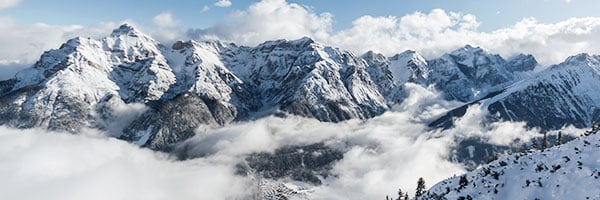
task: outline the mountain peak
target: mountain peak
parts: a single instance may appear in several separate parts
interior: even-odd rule
[[[588,66],[599,73],[600,73],[600,56],[596,55],[591,55],[587,53],[581,53],[576,55],[568,57],[563,63],[567,65],[568,66],[579,66],[584,65]],[[560,64],[554,66],[558,67],[563,65],[564,64]]]
[[[469,54],[474,54],[485,53],[486,51],[482,48],[478,46],[476,47],[472,46],[468,44],[467,45],[452,52],[450,54],[454,55]]]
[[[415,54],[416,52],[416,51],[409,49],[407,50],[406,50],[403,52],[399,54]]]
[[[392,60],[398,60],[399,58],[406,57],[411,57],[416,54],[419,54],[416,51],[412,50],[408,49],[410,50],[406,50],[391,57]]]
[[[529,71],[534,69],[538,64],[538,63],[534,56],[530,54],[517,54],[507,59],[507,69],[514,72],[517,71]]]
[[[287,46],[304,47],[308,47],[312,45],[313,44],[319,44],[312,39],[313,38],[307,37],[306,36],[299,39],[293,40],[282,39],[278,40],[271,41],[267,41],[263,43],[258,45],[264,48],[271,48],[279,46],[280,47]]]
[[[576,55],[570,56],[564,61],[568,63],[579,62],[584,62],[590,59],[591,57],[591,55],[587,53],[581,53]]]
[[[371,61],[384,62],[385,59],[387,59],[383,54],[374,52],[375,51],[370,50],[361,56],[363,58],[367,60],[367,61]]]
[[[313,39],[307,36],[305,36],[301,38],[296,40],[292,40],[291,42],[295,42],[305,44],[309,44],[316,43]]]
[[[140,31],[139,31],[133,26],[129,24],[125,23],[120,26],[112,31],[111,36],[129,35],[132,36],[142,35]]]

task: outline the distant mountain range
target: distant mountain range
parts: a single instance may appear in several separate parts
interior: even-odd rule
[[[443,93],[446,99],[463,102],[466,106],[457,108],[433,123],[432,127],[451,127],[453,117],[460,117],[468,105],[476,104],[490,111],[490,120],[526,121],[528,125],[549,129],[556,129],[568,124],[585,127],[600,119],[600,96],[594,86],[600,85],[600,56],[582,54],[570,57],[564,62],[550,67],[540,72],[532,71],[538,64],[533,56],[521,54],[506,58],[469,45],[432,60],[427,60],[416,52],[408,51],[389,57],[371,51],[362,55],[317,43],[309,38],[269,41],[252,48],[216,41],[179,41],[168,47],[126,24],[116,29],[104,39],[76,38],[69,40],[58,49],[46,51],[33,66],[17,73],[14,78],[0,82],[0,124],[21,128],[39,127],[54,130],[76,132],[82,128],[97,128],[109,131],[116,137],[157,150],[169,150],[172,144],[182,141],[194,135],[194,129],[201,124],[222,125],[237,121],[251,120],[270,115],[297,115],[327,122],[337,122],[350,119],[368,119],[388,111],[392,105],[402,102],[407,95],[402,86],[408,82],[434,87]]]

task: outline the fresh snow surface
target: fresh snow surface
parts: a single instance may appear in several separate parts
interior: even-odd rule
[[[518,153],[502,157],[471,172],[464,175],[467,181],[460,184],[460,175],[435,184],[425,195],[418,199],[457,199],[470,197],[474,199],[594,199],[600,199],[600,133],[593,132],[588,136],[583,136],[563,145],[556,146],[543,150],[535,150],[525,153]]]

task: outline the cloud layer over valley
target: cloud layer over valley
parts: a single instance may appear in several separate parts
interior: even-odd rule
[[[339,123],[325,123],[314,120],[295,117],[283,118],[269,117],[253,121],[234,124],[224,127],[198,127],[196,137],[190,139],[179,146],[178,153],[184,152],[193,159],[178,161],[166,154],[153,152],[106,136],[102,132],[89,130],[77,135],[58,133],[49,133],[39,130],[17,130],[1,127],[0,132],[0,177],[0,199],[37,199],[41,198],[56,199],[107,199],[232,199],[248,197],[256,190],[254,178],[235,175],[235,166],[249,154],[257,152],[271,152],[283,146],[322,143],[328,147],[341,150],[344,154],[342,159],[334,163],[331,172],[334,176],[324,179],[321,186],[310,186],[309,196],[316,199],[377,199],[396,192],[399,187],[412,193],[417,179],[422,176],[430,184],[466,171],[461,164],[450,161],[451,151],[461,139],[475,137],[487,143],[502,145],[520,145],[514,141],[526,142],[538,132],[524,128],[524,123],[502,122],[483,127],[481,121],[484,113],[476,107],[470,108],[466,117],[456,121],[456,127],[445,131],[431,130],[425,124],[456,104],[440,100],[436,92],[414,85],[408,85],[407,90],[413,94],[404,104],[397,106],[396,110],[366,121],[352,120]]]

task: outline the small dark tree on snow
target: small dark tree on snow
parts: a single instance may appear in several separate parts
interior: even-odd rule
[[[419,197],[425,193],[425,182],[423,178],[422,177],[418,179],[417,186],[415,194],[416,197]]]
[[[544,132],[544,134],[542,140],[541,149],[542,151],[549,147],[549,145],[547,136],[547,132]]]
[[[466,175],[462,175],[459,180],[459,187],[458,189],[460,190],[467,186],[468,184],[468,180]]]
[[[562,132],[559,131],[557,137],[555,144],[556,146],[557,144],[557,146],[562,144]]]
[[[409,200],[410,199],[408,193],[405,193],[404,198],[404,200]]]

